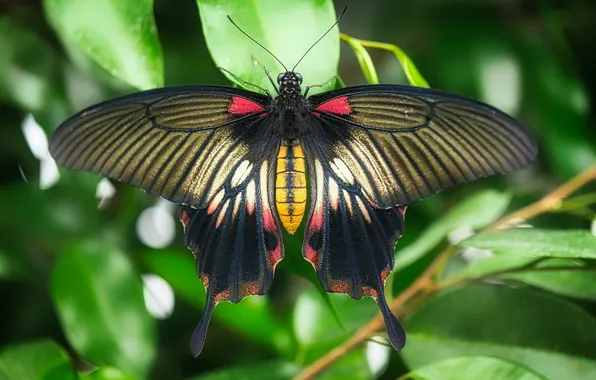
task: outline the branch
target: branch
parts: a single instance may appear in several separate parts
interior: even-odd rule
[[[549,211],[557,209],[565,198],[575,191],[591,181],[596,180],[596,166],[592,166],[542,198],[542,199],[504,217],[488,228],[489,230],[510,227]],[[304,380],[313,378],[356,347],[367,340],[379,330],[384,327],[382,316],[379,313],[359,329],[354,335],[303,370],[294,380]],[[432,279],[445,261],[453,253],[454,247],[450,246],[438,254],[417,280],[413,283],[396,298],[390,302],[390,309],[397,314],[404,314],[399,312],[402,307],[416,296],[420,295],[427,296],[439,289]]]

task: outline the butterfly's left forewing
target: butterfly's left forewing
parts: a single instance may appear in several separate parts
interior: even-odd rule
[[[68,119],[53,134],[49,148],[54,159],[62,166],[73,169],[90,171],[110,178],[137,186],[152,194],[161,196],[173,202],[204,208],[216,194],[227,179],[245,161],[254,162],[262,152],[262,147],[271,136],[267,108],[271,101],[268,97],[244,90],[223,87],[197,86],[186,86],[151,90],[108,101],[89,108]]]

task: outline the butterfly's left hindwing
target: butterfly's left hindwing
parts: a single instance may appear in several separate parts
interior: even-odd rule
[[[207,299],[204,314],[192,337],[191,350],[195,357],[199,355],[202,349],[212,311],[219,302],[226,301],[236,303],[249,295],[265,294],[269,289],[273,279],[275,266],[283,257],[283,247],[277,214],[274,208],[273,190],[272,189],[276,147],[264,147],[266,152],[274,152],[247,170],[244,180],[235,187],[224,187],[210,202],[208,207],[199,210],[183,205],[180,210],[180,218],[184,226],[186,243],[195,255],[198,275],[207,290]]]

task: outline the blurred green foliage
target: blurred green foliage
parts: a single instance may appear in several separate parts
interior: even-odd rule
[[[412,283],[445,245],[454,253],[438,273],[437,284],[445,288],[407,310],[404,323],[409,339],[400,355],[375,342],[360,346],[325,370],[321,379],[479,379],[596,379],[596,237],[589,231],[595,212],[596,188],[592,183],[561,205],[558,212],[541,215],[530,222],[540,228],[474,234],[507,213],[527,205],[596,162],[596,135],[594,125],[596,75],[591,67],[596,58],[592,37],[596,34],[596,4],[591,1],[486,1],[460,0],[404,1],[258,0],[165,0],[128,2],[112,0],[0,0],[0,303],[0,379],[288,379],[350,337],[377,312],[371,299],[355,301],[344,295],[322,295],[313,270],[301,257],[301,231],[285,239],[286,259],[280,264],[271,294],[217,307],[203,354],[193,361],[187,344],[205,301],[203,286],[196,277],[194,259],[184,246],[180,227],[172,244],[160,249],[146,247],[135,232],[140,213],[157,201],[134,188],[116,184],[116,194],[98,209],[96,175],[62,171],[59,183],[42,191],[39,178],[47,158],[33,155],[20,126],[30,113],[48,135],[72,112],[117,95],[164,85],[193,84],[231,84],[216,66],[224,67],[243,79],[270,88],[257,60],[276,75],[283,67],[228,23],[227,14],[290,68],[335,19],[335,11],[350,6],[339,27],[349,37],[398,45],[406,54],[400,58],[417,79],[414,63],[431,86],[486,101],[523,120],[540,140],[541,155],[532,167],[508,176],[481,181],[444,192],[407,208],[407,231],[396,247],[396,270],[388,281],[388,294],[395,296]],[[307,85],[325,82],[338,73],[347,85],[374,82],[407,84],[408,79],[391,51],[355,49],[341,43],[336,29],[311,51],[298,67]],[[148,313],[141,274],[156,273],[173,287],[176,301],[172,316],[158,321]],[[492,257],[477,249],[492,249]]]

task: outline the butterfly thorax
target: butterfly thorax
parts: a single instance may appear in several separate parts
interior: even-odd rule
[[[301,88],[302,78],[300,74],[292,72],[286,72],[278,75],[279,92],[275,107],[281,120],[279,134],[282,139],[277,157],[275,188],[275,196],[276,206],[280,220],[285,228],[290,234],[294,233],[302,221],[306,205],[306,186],[305,159],[300,142],[306,124],[303,119],[305,111]]]

